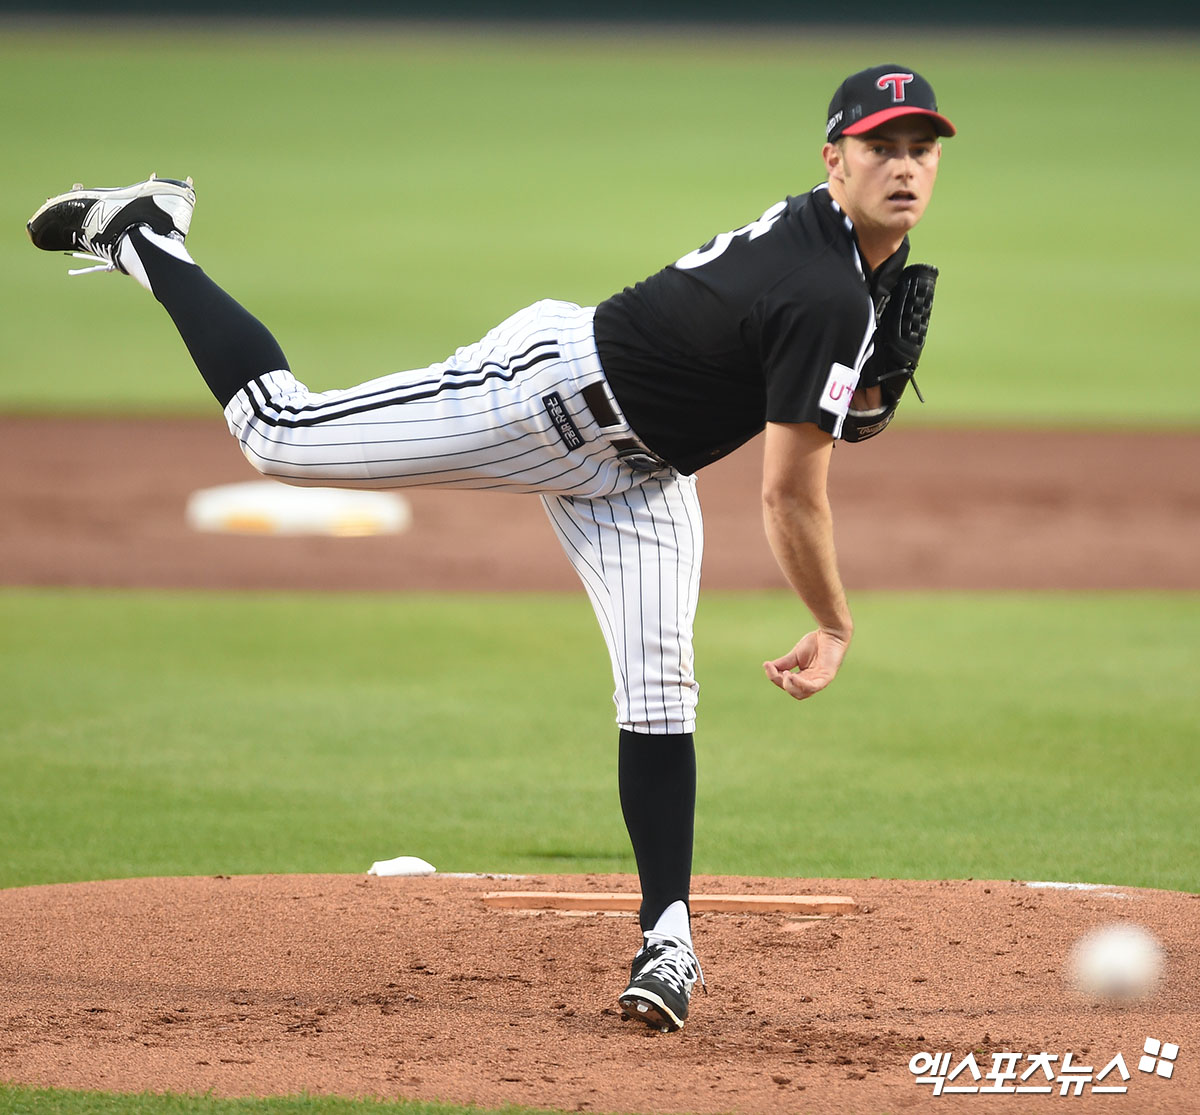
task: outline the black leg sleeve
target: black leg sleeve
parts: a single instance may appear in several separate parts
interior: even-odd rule
[[[635,854],[642,890],[640,922],[643,933],[653,927],[664,910],[675,901],[689,901],[693,849],[696,788],[696,760],[693,734],[651,735],[621,730],[619,749],[619,788],[622,811]]]
[[[204,380],[222,407],[251,380],[268,372],[289,369],[284,353],[267,328],[220,288],[197,266],[179,259],[155,245],[137,228],[130,232],[129,239],[145,269],[154,295],[170,315]]]

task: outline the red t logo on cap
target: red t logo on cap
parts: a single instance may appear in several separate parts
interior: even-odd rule
[[[905,99],[905,86],[914,79],[914,75],[910,73],[892,73],[881,76],[876,83],[878,90],[885,91],[890,85],[893,103],[903,103]]]

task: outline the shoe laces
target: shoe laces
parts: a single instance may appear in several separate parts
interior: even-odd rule
[[[644,951],[648,957],[638,976],[652,974],[680,993],[686,994],[688,984],[698,980],[707,995],[707,989],[700,963],[693,950],[681,940],[669,935],[650,931],[644,935]]]
[[[91,261],[96,265],[92,267],[69,269],[68,276],[74,276],[98,272],[104,272],[117,270],[115,262],[106,256],[95,252],[72,252],[72,258]],[[72,187],[72,191],[78,191],[84,189],[83,184],[77,182]]]
[[[116,265],[115,258],[125,237],[135,229],[147,227],[141,224],[132,225],[121,235],[113,249],[112,258],[102,250],[90,253],[86,252],[71,252],[73,258],[92,261],[95,265],[89,267],[68,269],[68,276],[75,276],[93,273],[117,271],[121,269]],[[169,238],[184,242],[184,238],[175,231],[167,234]]]
[[[100,272],[109,272],[118,270],[114,261],[98,253],[73,252],[72,257],[76,259],[93,261],[94,266],[68,269],[67,276],[76,276]]]

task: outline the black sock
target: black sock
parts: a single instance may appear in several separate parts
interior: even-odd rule
[[[252,379],[270,372],[289,369],[284,354],[267,328],[220,288],[197,266],[179,259],[158,247],[144,236],[141,227],[129,232],[130,242],[146,271],[153,293],[170,315],[204,380],[222,407]]]
[[[619,749],[619,790],[622,810],[635,855],[642,891],[640,922],[643,933],[653,927],[664,910],[675,901],[689,902],[691,876],[696,788],[696,764],[693,734],[657,735],[642,734],[621,729]]]

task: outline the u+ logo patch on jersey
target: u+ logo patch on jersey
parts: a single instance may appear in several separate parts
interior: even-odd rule
[[[819,404],[820,408],[842,420],[847,416],[851,399],[858,383],[859,374],[851,367],[835,362],[831,368]]]
[[[719,257],[725,252],[736,237],[746,235],[751,242],[769,231],[782,215],[788,204],[785,200],[777,203],[764,212],[760,218],[736,230],[719,234],[708,244],[689,253],[675,262],[675,267],[685,270],[695,269]]]

